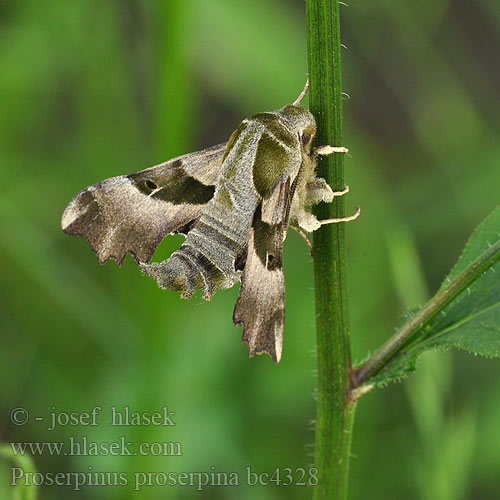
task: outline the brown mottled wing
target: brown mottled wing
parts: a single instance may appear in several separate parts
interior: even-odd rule
[[[178,157],[161,164],[136,173],[107,179],[88,187],[75,196],[66,209],[62,217],[61,224],[64,232],[86,238],[102,264],[112,257],[121,266],[127,253],[131,253],[136,262],[149,262],[161,241],[169,234],[181,231],[194,220],[198,219],[205,204],[212,198],[226,143],[203,150]]]
[[[294,185],[290,186],[290,178],[285,181],[280,182],[268,198],[263,200],[256,210],[249,238],[247,256],[242,278],[242,284],[234,312],[233,321],[235,325],[244,325],[243,342],[248,344],[251,358],[254,354],[268,353],[275,362],[279,362],[282,352],[285,305],[285,295],[282,250],[287,228],[289,207],[293,195]]]

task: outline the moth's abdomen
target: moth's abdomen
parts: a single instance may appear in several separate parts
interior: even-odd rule
[[[218,221],[208,214],[204,214],[192,227],[184,244],[166,260],[160,263],[145,264],[141,266],[145,273],[155,278],[161,288],[182,292],[182,298],[189,298],[199,288],[203,288],[204,298],[211,299],[218,289],[232,287],[240,278],[241,272],[236,269],[235,263],[238,258],[245,250],[245,242],[222,222]]]
[[[184,244],[180,249],[173,253],[170,258],[160,263],[145,264],[141,265],[142,269],[149,275],[156,279],[160,287],[168,290],[181,291],[183,299],[191,297],[197,288],[203,288],[205,298],[210,299],[224,280],[222,272],[199,251],[188,244]]]

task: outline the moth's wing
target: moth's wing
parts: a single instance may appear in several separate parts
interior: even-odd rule
[[[288,222],[288,214],[294,186],[290,184],[290,178],[279,183],[268,198],[262,201],[255,213],[249,239],[247,255],[242,277],[242,283],[233,316],[234,325],[244,325],[243,342],[248,344],[251,358],[254,354],[268,353],[275,362],[279,362],[282,352],[285,306],[285,295],[282,250]]]
[[[161,241],[169,234],[185,230],[189,224],[198,219],[204,206],[213,196],[217,177],[221,166],[223,155],[227,142],[201,151],[181,156],[139,172],[105,180],[88,187],[75,196],[66,209],[62,217],[61,224],[64,232],[86,238],[102,264],[112,257],[121,266],[127,253],[131,253],[136,262],[149,262]]]

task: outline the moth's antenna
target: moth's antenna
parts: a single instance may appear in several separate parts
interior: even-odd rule
[[[301,93],[298,97],[293,103],[294,106],[298,106],[305,96],[306,95],[309,88],[309,77],[306,81],[304,88]]]

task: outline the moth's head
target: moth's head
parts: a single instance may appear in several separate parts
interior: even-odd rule
[[[308,150],[309,150],[316,133],[316,125],[314,117],[308,109],[300,106],[291,104],[292,105],[287,105],[279,110],[278,113],[289,123],[290,127],[298,133],[301,144]]]

